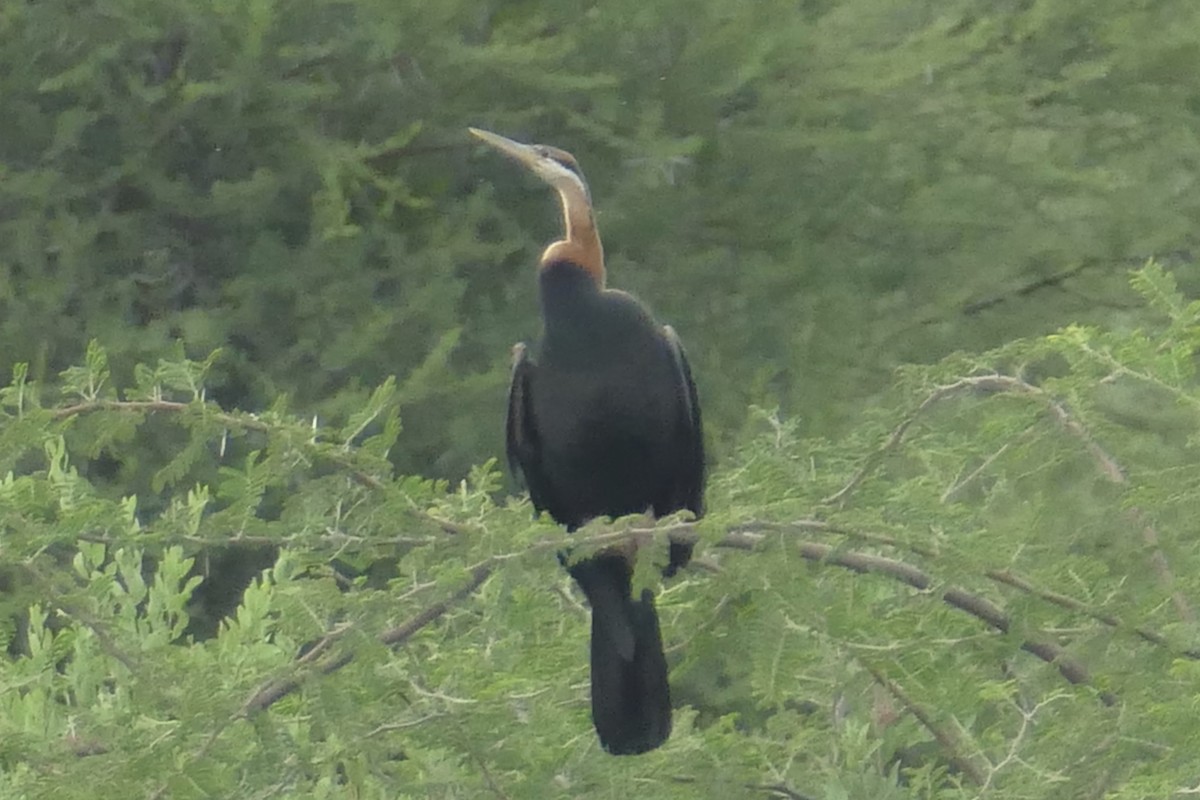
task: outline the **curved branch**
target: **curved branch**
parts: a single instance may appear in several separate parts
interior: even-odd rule
[[[487,580],[495,567],[491,562],[473,568],[470,579],[449,597],[424,609],[403,624],[379,634],[378,640],[389,647],[399,647],[420,630],[444,616],[451,608],[469,596]],[[260,686],[243,705],[236,716],[246,717],[265,710],[275,703],[299,689],[307,675],[280,680],[273,679]],[[344,652],[319,661],[311,674],[329,675],[352,663],[355,655],[351,652]],[[339,630],[327,634],[312,648],[297,660],[296,665],[304,665],[317,661],[317,657],[327,651],[334,638],[343,631]]]
[[[942,748],[951,764],[965,775],[976,785],[983,785],[986,779],[986,771],[978,762],[967,753],[968,747],[960,735],[952,726],[939,724],[932,713],[908,695],[901,686],[886,675],[876,666],[868,662],[859,660],[876,682],[885,689],[931,733]]]
[[[842,488],[821,502],[840,506],[878,466],[886,455],[899,447],[908,431],[920,416],[940,401],[966,391],[994,394],[1005,393],[1033,398],[1045,408],[1062,429],[1079,440],[1102,476],[1111,483],[1124,487],[1129,485],[1127,474],[1119,462],[1098,443],[1091,433],[1062,402],[1057,400],[1040,388],[1017,377],[994,374],[959,379],[953,383],[937,387],[906,417],[895,427],[883,445],[867,456],[866,460]],[[1161,584],[1171,592],[1172,601],[1180,618],[1188,623],[1198,619],[1188,599],[1174,587],[1176,582],[1169,563],[1161,547],[1156,528],[1141,509],[1131,506],[1125,513],[1132,523],[1141,528],[1142,538],[1150,550],[1150,560]]]
[[[858,573],[882,574],[922,591],[930,591],[934,584],[933,579],[925,572],[911,565],[891,559],[862,553],[837,550],[831,546],[812,542],[801,541],[796,544],[802,557],[813,562],[833,564]],[[1021,641],[1021,649],[1054,666],[1067,681],[1076,685],[1094,685],[1087,667],[1081,662],[1068,654],[1065,649],[1045,636],[1030,636]],[[973,616],[1002,633],[1009,633],[1012,620],[1005,612],[986,598],[955,586],[949,586],[940,590],[940,598],[947,604]],[[1099,698],[1104,704],[1110,706],[1116,703],[1116,695],[1097,688]]]
[[[1200,661],[1200,648],[1182,649],[1168,640],[1163,634],[1148,628],[1132,625],[1110,613],[1096,609],[1077,599],[1036,585],[1027,578],[1008,569],[987,569],[982,572],[983,576],[994,582],[1039,598],[1066,610],[1083,615],[1116,630],[1127,631],[1147,642],[1166,649],[1177,656]],[[814,532],[843,536],[856,541],[895,548],[929,558],[935,558],[940,554],[937,549],[884,534],[862,531],[822,520],[809,518],[785,523],[756,521],[735,527],[738,532]]]
[[[229,429],[254,431],[260,433],[268,433],[274,429],[272,425],[250,412],[227,412],[212,404],[202,401],[189,403],[163,400],[140,401],[90,400],[55,409],[52,413],[53,418],[58,421],[105,411],[120,413],[156,413],[180,415],[190,411],[207,414],[219,424]],[[360,468],[347,453],[345,455],[314,447],[310,454],[345,470],[354,481],[367,489],[382,490],[387,486],[386,482]],[[438,527],[446,534],[461,535],[476,532],[472,527],[438,517],[425,510],[413,507],[411,512],[417,517]]]
[[[1005,392],[1021,394],[1041,393],[1040,389],[1015,378],[996,374],[992,375],[963,378],[953,383],[937,387],[907,416],[895,427],[884,444],[871,453],[859,469],[841,489],[822,500],[824,504],[840,506],[875,469],[889,453],[898,448],[911,426],[930,408],[939,402],[962,392],[1000,393]]]

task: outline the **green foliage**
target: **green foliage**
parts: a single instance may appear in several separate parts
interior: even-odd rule
[[[0,3],[0,369],[0,523],[0,797],[734,796],[889,797],[1155,797],[1195,791],[1197,451],[1199,306],[1193,256],[1200,7],[1185,0],[903,4],[858,0],[561,3],[357,0],[116,0],[93,3]],[[691,530],[721,572],[695,571],[659,593],[679,713],[669,747],[637,760],[599,754],[586,719],[586,613],[554,562],[562,534],[518,501],[495,504],[508,344],[537,334],[531,262],[559,227],[548,193],[497,159],[475,159],[463,129],[471,124],[571,148],[588,172],[614,284],[641,294],[688,342],[717,456],[708,517]],[[603,547],[640,521],[585,530],[574,551]]]
[[[102,339],[123,386],[136,364],[178,360],[177,340],[194,359],[223,348],[207,386],[226,407],[265,409],[286,395],[292,405],[338,426],[390,375],[405,413],[407,435],[390,456],[402,471],[456,478],[501,449],[497,428],[509,345],[537,334],[532,262],[559,226],[550,194],[497,159],[475,158],[464,129],[472,123],[575,150],[591,180],[614,284],[637,291],[680,330],[692,356],[718,452],[732,443],[752,402],[799,416],[805,433],[832,433],[855,417],[897,364],[1051,331],[1068,319],[1120,327],[1139,324],[1122,273],[1155,253],[1177,267],[1194,248],[1197,78],[1188,66],[1200,48],[1200,9],[1185,0],[1153,4],[1020,2],[983,8],[967,0],[892,8],[873,0],[733,3],[717,0],[604,3],[348,0],[116,0],[99,5],[12,1],[0,14],[0,296],[0,373],[28,361],[31,380],[43,382],[83,359],[87,340]]]
[[[599,751],[587,716],[586,610],[553,555],[565,542],[560,528],[530,519],[527,502],[494,503],[500,481],[490,462],[455,487],[392,474],[386,457],[399,431],[397,386],[387,380],[335,427],[275,411],[259,414],[222,410],[204,390],[215,361],[162,360],[127,386],[112,378],[99,343],[60,379],[61,401],[18,368],[0,403],[0,559],[8,656],[0,661],[0,793],[5,797],[426,797],[797,796],[826,798],[1165,797],[1195,786],[1194,709],[1200,686],[1195,608],[1200,562],[1190,531],[1200,511],[1200,399],[1193,370],[1200,342],[1200,302],[1183,299],[1168,272],[1149,264],[1132,281],[1160,320],[1144,329],[1116,331],[1081,326],[899,373],[891,391],[846,438],[836,441],[801,438],[796,421],[756,410],[746,428],[758,431],[712,476],[709,516],[694,527],[706,565],[657,590],[677,707],[675,731],[665,748],[637,758],[613,758]],[[190,627],[202,596],[224,577],[204,564],[227,545],[269,547],[271,555],[208,637]],[[579,553],[629,535],[653,536],[652,553],[690,525],[669,519],[652,530],[633,518],[588,526],[575,537]],[[160,481],[130,494],[117,479],[91,480],[97,460],[143,459]],[[170,448],[147,448],[166,433]]]

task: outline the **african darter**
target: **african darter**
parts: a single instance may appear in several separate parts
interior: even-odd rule
[[[657,518],[683,509],[702,515],[705,466],[699,405],[687,358],[672,327],[659,325],[640,302],[625,292],[606,288],[603,253],[585,180],[573,155],[551,146],[521,144],[490,132],[471,128],[471,133],[528,169],[559,192],[565,221],[565,237],[549,245],[540,258],[538,273],[543,333],[535,358],[523,344],[516,344],[508,404],[506,447],[511,468],[523,478],[534,506],[573,531],[591,519],[652,512]],[[659,747],[670,734],[671,710],[667,670],[653,594],[646,588],[636,600],[631,592],[635,544],[605,550],[567,566],[592,607],[591,656],[592,717],[602,746],[612,754],[637,754]],[[672,542],[664,575],[670,576],[690,559],[692,545]]]

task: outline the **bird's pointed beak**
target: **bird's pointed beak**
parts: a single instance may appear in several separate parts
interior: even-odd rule
[[[539,172],[538,167],[547,159],[531,146],[517,142],[500,135],[485,130],[469,127],[469,132],[476,137],[493,148],[515,160],[531,171]]]
[[[576,205],[580,202],[590,210],[590,195],[586,183],[573,158],[570,154],[557,148],[534,144],[523,144],[491,132],[475,128],[467,128],[471,134],[499,152],[509,157],[543,181],[564,194],[564,201]],[[566,196],[577,194],[579,199],[566,200]]]

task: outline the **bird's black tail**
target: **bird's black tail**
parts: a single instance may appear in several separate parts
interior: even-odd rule
[[[640,601],[632,598],[632,569],[623,555],[602,553],[571,566],[570,571],[585,593],[592,608],[591,657],[591,692],[593,721],[602,746],[613,755],[639,754],[656,748],[668,739],[671,727],[671,707],[666,663],[652,591],[643,590]]]

